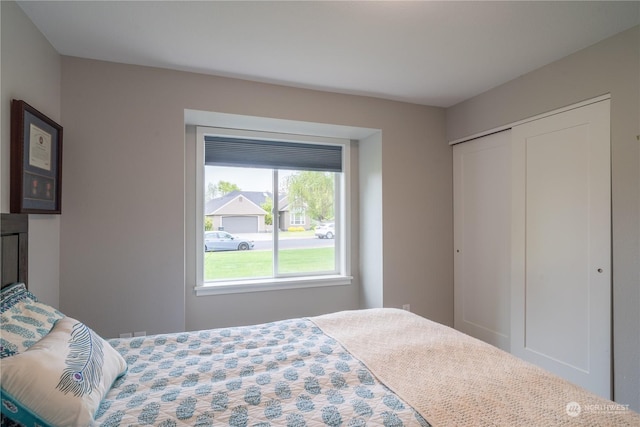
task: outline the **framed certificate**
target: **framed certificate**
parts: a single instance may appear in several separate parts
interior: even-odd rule
[[[63,128],[52,120],[22,100],[11,100],[11,160],[10,183],[10,211],[14,213],[61,214],[61,184],[62,144]]]

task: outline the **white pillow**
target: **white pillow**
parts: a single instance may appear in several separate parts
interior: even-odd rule
[[[28,291],[23,283],[17,283],[3,289],[0,293],[0,358],[8,357],[23,352],[49,333],[56,321],[65,316],[54,308],[38,301],[34,295]]]
[[[8,418],[26,425],[89,426],[101,401],[116,379],[126,372],[127,366],[121,355],[109,344],[84,324],[72,318],[66,317],[57,321],[49,334],[36,343],[23,353],[2,359],[1,380],[2,413]]]

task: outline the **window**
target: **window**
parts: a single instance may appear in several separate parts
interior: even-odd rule
[[[198,128],[197,135],[198,186],[197,193],[198,214],[196,235],[197,239],[198,277],[197,294],[208,294],[350,283],[347,249],[349,225],[346,220],[348,209],[348,176],[349,141],[331,138],[306,137],[259,132],[209,128]],[[332,232],[319,236],[317,232],[331,222]]]
[[[305,212],[303,208],[297,208],[290,211],[290,224],[293,226],[304,226],[306,223]]]

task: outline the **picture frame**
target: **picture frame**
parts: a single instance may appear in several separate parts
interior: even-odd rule
[[[43,214],[61,214],[62,154],[63,128],[55,122],[24,101],[12,99],[11,103],[10,178],[10,213]]]

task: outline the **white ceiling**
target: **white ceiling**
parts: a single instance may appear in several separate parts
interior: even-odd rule
[[[334,92],[365,95],[428,105],[448,107],[597,42],[640,23],[640,1],[571,1],[567,2],[517,1],[496,2],[426,1],[285,1],[18,1],[20,6],[60,54],[109,61],[197,72]]]

